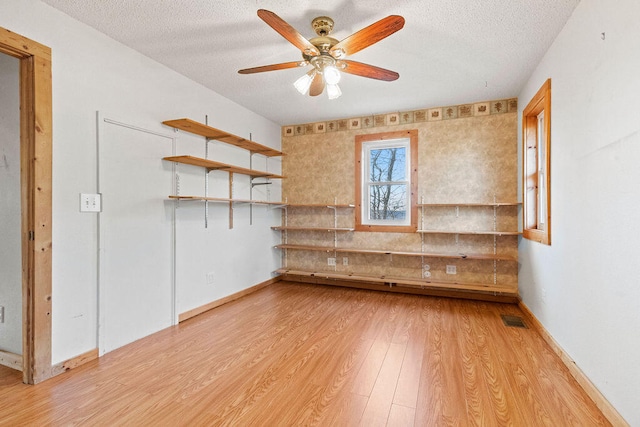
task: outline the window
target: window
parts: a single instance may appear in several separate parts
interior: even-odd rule
[[[550,151],[551,129],[550,125],[551,113],[551,80],[548,79],[523,111],[523,237],[532,240],[549,245],[551,244],[550,214]]]
[[[412,232],[417,231],[417,209],[416,205],[417,191],[417,130],[356,136],[356,231]]]

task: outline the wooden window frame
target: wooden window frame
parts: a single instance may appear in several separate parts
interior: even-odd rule
[[[355,200],[356,204],[355,213],[355,231],[384,232],[417,232],[417,183],[418,175],[417,171],[418,165],[418,130],[413,130],[388,132],[373,134],[357,135],[355,141],[355,157],[356,161],[355,168]],[[406,139],[408,138],[410,142],[410,154],[409,158],[410,164],[410,207],[409,209],[411,220],[409,225],[374,225],[362,223],[363,171],[363,144],[367,142],[373,142],[400,139]]]
[[[52,377],[52,220],[52,100],[51,49],[34,41],[0,27],[0,52],[19,59],[20,63],[20,134],[21,196],[22,216],[21,220],[23,313],[23,350],[22,361],[23,381],[31,385]]]
[[[523,237],[547,245],[551,245],[551,113],[551,79],[548,79],[537,92],[523,111],[522,122],[523,140],[523,166],[522,170],[523,194]],[[538,216],[538,209],[540,196],[539,191],[539,169],[538,154],[539,128],[538,117],[543,112],[542,126],[544,130],[543,140],[545,156],[544,161],[544,182],[546,193],[542,196],[546,205],[545,211],[540,214],[544,216],[544,226],[542,226]],[[534,160],[534,167],[530,166],[530,160]],[[535,159],[530,158],[535,155]]]

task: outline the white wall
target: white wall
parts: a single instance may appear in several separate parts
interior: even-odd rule
[[[638,267],[640,224],[637,213],[640,209],[640,29],[640,3],[636,0],[621,0],[613,3],[597,0],[582,0],[518,97],[521,111],[547,78],[552,78],[552,124],[551,180],[552,246],[546,246],[523,239],[520,246],[520,291],[524,301],[553,336],[604,395],[631,425],[640,425],[640,331],[640,271]]]
[[[20,182],[20,149],[19,60],[0,53],[0,305],[5,307],[5,322],[0,324],[0,349],[22,355],[22,304],[21,237]]]
[[[0,26],[52,47],[53,64],[53,364],[97,348],[97,223],[97,214],[79,213],[78,194],[96,192],[97,185],[96,111],[146,129],[168,133],[172,131],[160,124],[164,120],[186,117],[202,121],[207,114],[211,125],[244,137],[253,136],[254,140],[279,149],[280,127],[101,34],[36,0],[3,0],[0,4]],[[238,227],[230,231],[216,222],[205,231],[202,214],[189,207],[180,207],[177,228],[177,259],[178,312],[204,304],[268,279],[279,264],[277,256],[270,256],[278,237],[267,226],[279,223],[279,212],[263,210],[251,229],[237,218]],[[203,155],[204,141],[180,133],[177,150],[179,154]],[[248,160],[234,148],[221,148],[217,152],[219,160],[248,167]],[[171,262],[171,257],[138,241],[139,250],[161,263]],[[203,193],[202,171],[184,173],[199,174],[192,192]],[[206,273],[215,271],[215,284],[206,286]],[[269,164],[272,170],[279,168],[279,160]],[[275,184],[274,199],[279,197],[279,184]],[[130,156],[145,155],[132,149]],[[255,155],[255,169],[261,160]],[[167,184],[148,182],[150,186]]]

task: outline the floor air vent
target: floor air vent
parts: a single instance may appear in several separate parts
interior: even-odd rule
[[[527,327],[522,318],[518,316],[506,315],[501,315],[501,317],[505,325],[505,326],[512,327],[527,328]]]

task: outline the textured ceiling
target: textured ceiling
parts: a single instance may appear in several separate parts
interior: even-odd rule
[[[515,97],[569,17],[580,0],[414,0],[384,1],[326,0],[322,2],[279,0],[43,0],[54,7],[278,124],[293,124]],[[315,16],[329,15],[336,21],[332,37],[340,40],[376,21],[389,15],[402,15],[406,21],[404,29],[348,58],[399,72],[400,78],[392,83],[344,74],[340,86],[344,95],[336,100],[328,100],[325,94],[315,97],[301,96],[291,84],[306,71],[298,68],[248,75],[237,74],[238,69],[299,60],[300,52],[259,18],[256,13],[258,9],[270,9],[308,38],[315,36],[309,24]]]

